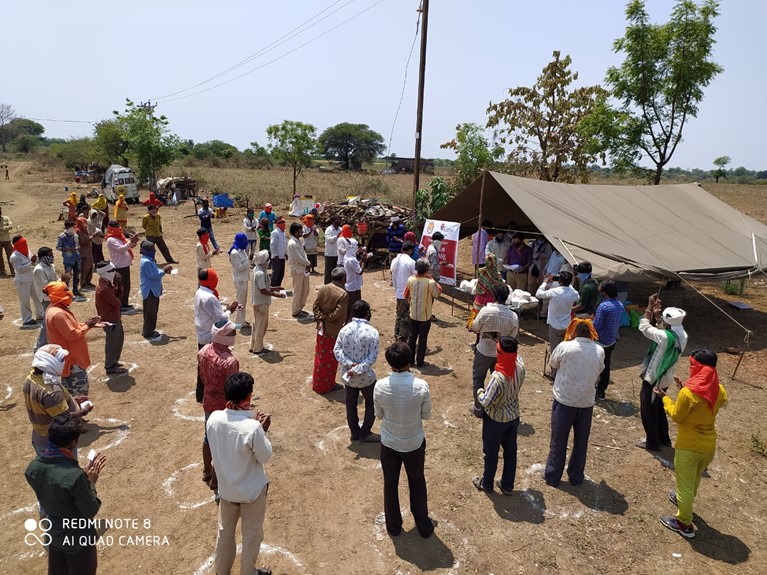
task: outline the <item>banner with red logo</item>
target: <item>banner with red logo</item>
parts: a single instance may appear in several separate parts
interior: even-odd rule
[[[457,258],[458,250],[458,243],[460,231],[460,224],[456,222],[433,220],[426,220],[423,233],[421,239],[421,244],[427,249],[432,242],[432,235],[438,231],[442,233],[444,238],[439,249],[440,271],[440,277],[439,282],[448,285],[456,285],[456,279]]]

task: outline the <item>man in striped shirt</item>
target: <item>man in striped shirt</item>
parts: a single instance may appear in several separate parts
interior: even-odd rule
[[[519,424],[519,413],[518,394],[525,377],[525,368],[522,359],[517,356],[518,343],[514,337],[503,336],[497,344],[497,363],[486,390],[481,388],[477,392],[478,403],[484,408],[482,434],[484,458],[484,469],[483,476],[474,479],[473,484],[478,490],[488,493],[493,492],[493,484],[498,462],[499,451],[502,446],[504,463],[501,479],[495,483],[504,495],[511,495],[513,490],[517,463],[517,435]]]
[[[427,340],[431,322],[433,301],[443,292],[440,285],[428,275],[430,269],[428,261],[420,258],[415,265],[416,274],[408,279],[403,295],[410,305],[410,331],[408,342],[411,352],[416,360],[416,367],[420,368],[424,366],[424,359],[427,346]]]
[[[488,373],[494,371],[496,364],[496,345],[500,338],[506,336],[517,338],[519,324],[517,316],[508,306],[504,305],[509,295],[509,287],[504,283],[492,289],[496,301],[487,304],[480,310],[472,324],[472,331],[479,333],[479,340],[476,346],[472,370],[473,380],[474,414],[481,419],[484,412],[477,398],[477,391],[483,386]]]

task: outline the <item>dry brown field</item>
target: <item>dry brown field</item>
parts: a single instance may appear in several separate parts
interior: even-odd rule
[[[271,413],[274,456],[267,469],[271,482],[260,563],[270,565],[276,574],[453,574],[663,574],[716,573],[759,575],[767,572],[767,502],[767,458],[752,451],[752,437],[759,432],[766,442],[765,375],[767,361],[767,285],[762,275],[751,280],[744,296],[725,296],[720,284],[703,284],[663,292],[663,303],[687,309],[688,350],[707,345],[720,353],[720,376],[731,401],[718,415],[719,449],[694,505],[698,537],[688,541],[660,526],[657,516],[674,511],[666,496],[674,481],[669,452],[659,459],[633,445],[643,435],[638,415],[639,366],[647,344],[636,330],[624,329],[615,352],[609,398],[595,407],[586,472],[589,479],[580,487],[549,488],[540,477],[549,444],[551,385],[542,375],[546,323],[524,316],[519,349],[528,369],[520,396],[521,420],[515,492],[512,496],[479,494],[470,482],[482,469],[481,422],[470,414],[472,337],[466,330],[467,301],[445,295],[436,305],[424,377],[433,395],[433,417],[426,422],[426,468],[430,513],[437,525],[433,538],[421,540],[407,511],[402,536],[389,539],[383,526],[382,481],[377,446],[349,443],[341,391],[318,397],[310,388],[315,327],[290,319],[290,301],[274,300],[266,339],[273,351],[259,358],[248,353],[248,338],[239,335],[234,350],[242,369],[254,375],[258,408]],[[165,279],[158,328],[167,336],[156,346],[140,337],[141,314],[124,317],[126,337],[123,359],[131,368],[129,376],[107,378],[103,368],[103,336],[95,329],[90,335],[92,413],[80,451],[100,450],[109,458],[98,484],[102,519],[138,519],[141,528],[114,527],[103,534],[114,541],[99,548],[99,573],[104,575],[155,574],[210,574],[216,533],[216,504],[201,479],[202,409],[194,400],[196,346],[191,305],[196,287],[194,256],[196,221],[188,204],[162,208],[166,238],[180,273]],[[0,388],[0,433],[6,445],[0,458],[0,574],[45,574],[47,561],[42,548],[25,544],[24,520],[37,516],[35,497],[22,475],[33,455],[21,387],[29,367],[36,332],[18,329],[18,303],[11,278],[0,278],[0,302],[7,312],[0,324],[0,360],[5,377]],[[29,164],[12,162],[10,182],[0,181],[0,205],[34,249],[54,243],[63,226],[57,219],[67,174],[39,171]],[[309,172],[299,180],[299,190],[323,201],[361,193],[401,202],[409,198],[409,177],[365,176]],[[270,201],[284,214],[290,199],[290,175],[282,170],[199,169],[209,189],[253,193],[254,201]],[[393,340],[394,294],[381,270],[370,270],[364,276],[363,297],[372,304],[372,324],[380,331],[382,350]],[[737,208],[767,223],[767,187],[724,185],[704,187]],[[755,335],[733,381],[737,357],[722,352],[725,347],[743,345],[743,330],[712,304],[716,303]],[[227,220],[215,222],[217,239],[228,248],[243,216],[235,210]],[[223,297],[234,295],[229,263],[224,254],[214,258]],[[83,319],[95,314],[92,295],[87,302],[73,304],[74,314]],[[632,285],[630,299],[642,303],[655,286]],[[135,536],[167,537],[167,546],[141,546]],[[469,249],[461,243],[459,273],[470,276]],[[726,307],[730,299],[749,302],[755,309],[739,313]],[[133,267],[133,302],[140,305],[137,262]],[[382,352],[374,368],[380,377],[388,373]],[[402,475],[401,502],[407,508],[406,479]],[[138,227],[140,208],[131,209],[131,224]],[[312,291],[320,285],[320,275],[311,277]]]

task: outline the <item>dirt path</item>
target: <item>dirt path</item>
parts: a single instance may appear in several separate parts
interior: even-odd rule
[[[238,337],[234,353],[256,380],[257,405],[274,415],[270,434],[276,453],[267,468],[271,480],[262,559],[281,574],[336,574],[613,573],[765,573],[766,460],[749,453],[750,434],[764,426],[764,342],[753,340],[758,350],[745,358],[736,383],[729,380],[736,359],[722,354],[720,373],[732,400],[719,417],[720,449],[695,503],[700,536],[691,543],[662,528],[656,517],[673,512],[665,494],[673,485],[673,472],[633,444],[642,434],[638,416],[638,364],[647,346],[636,331],[625,330],[615,354],[610,400],[595,407],[586,483],[580,488],[546,486],[539,475],[548,451],[551,387],[541,376],[545,322],[524,318],[520,352],[529,370],[519,399],[522,409],[515,494],[510,497],[481,495],[470,484],[482,466],[481,423],[470,414],[472,342],[464,327],[465,313],[445,299],[436,304],[437,321],[429,337],[431,367],[424,372],[434,398],[433,416],[425,425],[427,440],[426,470],[431,515],[438,523],[434,538],[421,540],[406,512],[404,534],[394,540],[386,536],[382,521],[382,479],[376,446],[349,444],[341,392],[317,397],[307,382],[313,363],[314,329],[290,319],[290,301],[274,301],[266,340],[274,352],[261,358],[247,354],[247,338]],[[103,336],[95,331],[90,335],[91,393],[96,406],[80,451],[103,450],[109,461],[97,487],[103,504],[99,517],[137,519],[141,528],[111,527],[99,556],[99,574],[210,574],[216,530],[216,506],[200,478],[200,446],[203,432],[202,411],[193,398],[196,347],[193,325],[195,219],[183,217],[190,208],[161,208],[168,242],[181,273],[165,279],[158,326],[169,338],[160,345],[151,345],[140,337],[141,314],[124,318],[126,337],[123,359],[132,369],[129,377],[108,379],[103,370]],[[33,454],[20,386],[29,368],[35,334],[12,325],[19,308],[10,279],[0,279],[0,300],[6,308],[6,320],[0,323],[0,359],[6,378],[0,385],[0,431],[7,447],[0,458],[0,492],[7,494],[0,502],[0,573],[32,575],[46,572],[41,548],[25,545],[23,521],[36,515],[34,496],[22,474]],[[65,183],[48,181],[45,174],[27,173],[30,166],[14,165],[14,181],[0,183],[4,212],[29,236],[31,249],[54,242],[63,225],[57,220]],[[687,308],[691,347],[734,345],[743,336],[688,289],[666,293],[666,303]],[[372,324],[381,331],[382,350],[392,339],[395,297],[377,269],[364,275],[363,297],[372,304]],[[741,318],[761,334],[767,330],[765,289],[759,286],[742,298],[755,306],[755,312]],[[225,251],[240,228],[241,214],[235,214],[226,222],[216,222],[216,235]],[[220,294],[232,297],[233,285],[225,254],[213,259],[221,278]],[[126,536],[157,535],[160,546],[141,546]],[[80,318],[94,314],[93,300],[73,305]],[[139,304],[137,267],[134,263],[132,302]],[[374,368],[380,377],[386,374],[383,352]],[[468,273],[468,248],[462,245],[462,270]],[[131,206],[130,221],[137,224],[141,206]],[[310,302],[321,279],[312,276]],[[407,494],[403,489],[401,504],[407,508]],[[637,285],[637,300],[647,296]]]

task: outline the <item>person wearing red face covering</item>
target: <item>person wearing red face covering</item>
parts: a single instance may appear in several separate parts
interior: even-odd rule
[[[343,224],[341,231],[336,243],[337,247],[338,266],[343,268],[344,264],[343,264],[345,257],[350,245],[350,241],[353,236],[351,227],[347,224]]]
[[[88,395],[89,387],[87,369],[90,365],[88,345],[86,337],[89,330],[93,328],[101,319],[97,316],[92,317],[83,323],[79,322],[70,308],[74,296],[69,290],[64,282],[52,282],[45,286],[44,290],[50,299],[50,304],[45,314],[45,318],[48,343],[58,345],[68,351],[62,373],[62,384],[72,396]]]
[[[276,219],[275,228],[271,233],[270,240],[270,245],[272,269],[272,275],[270,285],[274,287],[282,286],[282,282],[285,274],[285,264],[287,257],[287,238],[285,232],[286,223],[282,216]]]
[[[150,192],[148,199],[143,202],[143,205],[148,206],[153,206],[159,209],[163,205],[162,201],[157,198],[155,192]]]
[[[502,446],[504,463],[501,479],[495,482],[504,495],[511,495],[513,490],[517,463],[517,434],[520,420],[518,394],[525,377],[524,363],[517,353],[518,343],[514,337],[504,336],[498,341],[496,350],[497,360],[495,368],[486,389],[480,388],[477,392],[477,399],[484,411],[483,416],[482,437],[484,457],[484,476],[473,479],[473,484],[479,491],[492,492],[498,461],[499,450]]]
[[[12,239],[13,251],[9,259],[12,269],[15,273],[14,282],[18,295],[22,317],[22,326],[37,326],[36,318],[41,321],[44,313],[41,301],[34,287],[34,268],[37,261],[37,254],[29,255],[29,250],[26,239],[21,236],[16,236]],[[30,306],[30,298],[34,307],[35,316],[32,315],[32,306]]]
[[[660,520],[663,525],[687,538],[695,537],[693,522],[693,503],[698,491],[701,475],[714,458],[717,438],[715,422],[719,410],[727,399],[727,393],[720,383],[716,369],[717,353],[707,349],[698,349],[690,355],[690,377],[684,385],[678,377],[673,377],[679,392],[674,402],[659,385],[652,390],[662,400],[665,411],[672,420],[677,423],[678,431],[676,440],[674,465],[676,480],[676,490],[669,493],[669,498],[677,507],[676,516],[661,516]]]
[[[211,267],[211,261],[212,251],[209,245],[209,235],[207,230],[203,228],[197,229],[198,241],[195,248],[196,252],[196,261],[198,273]]]

